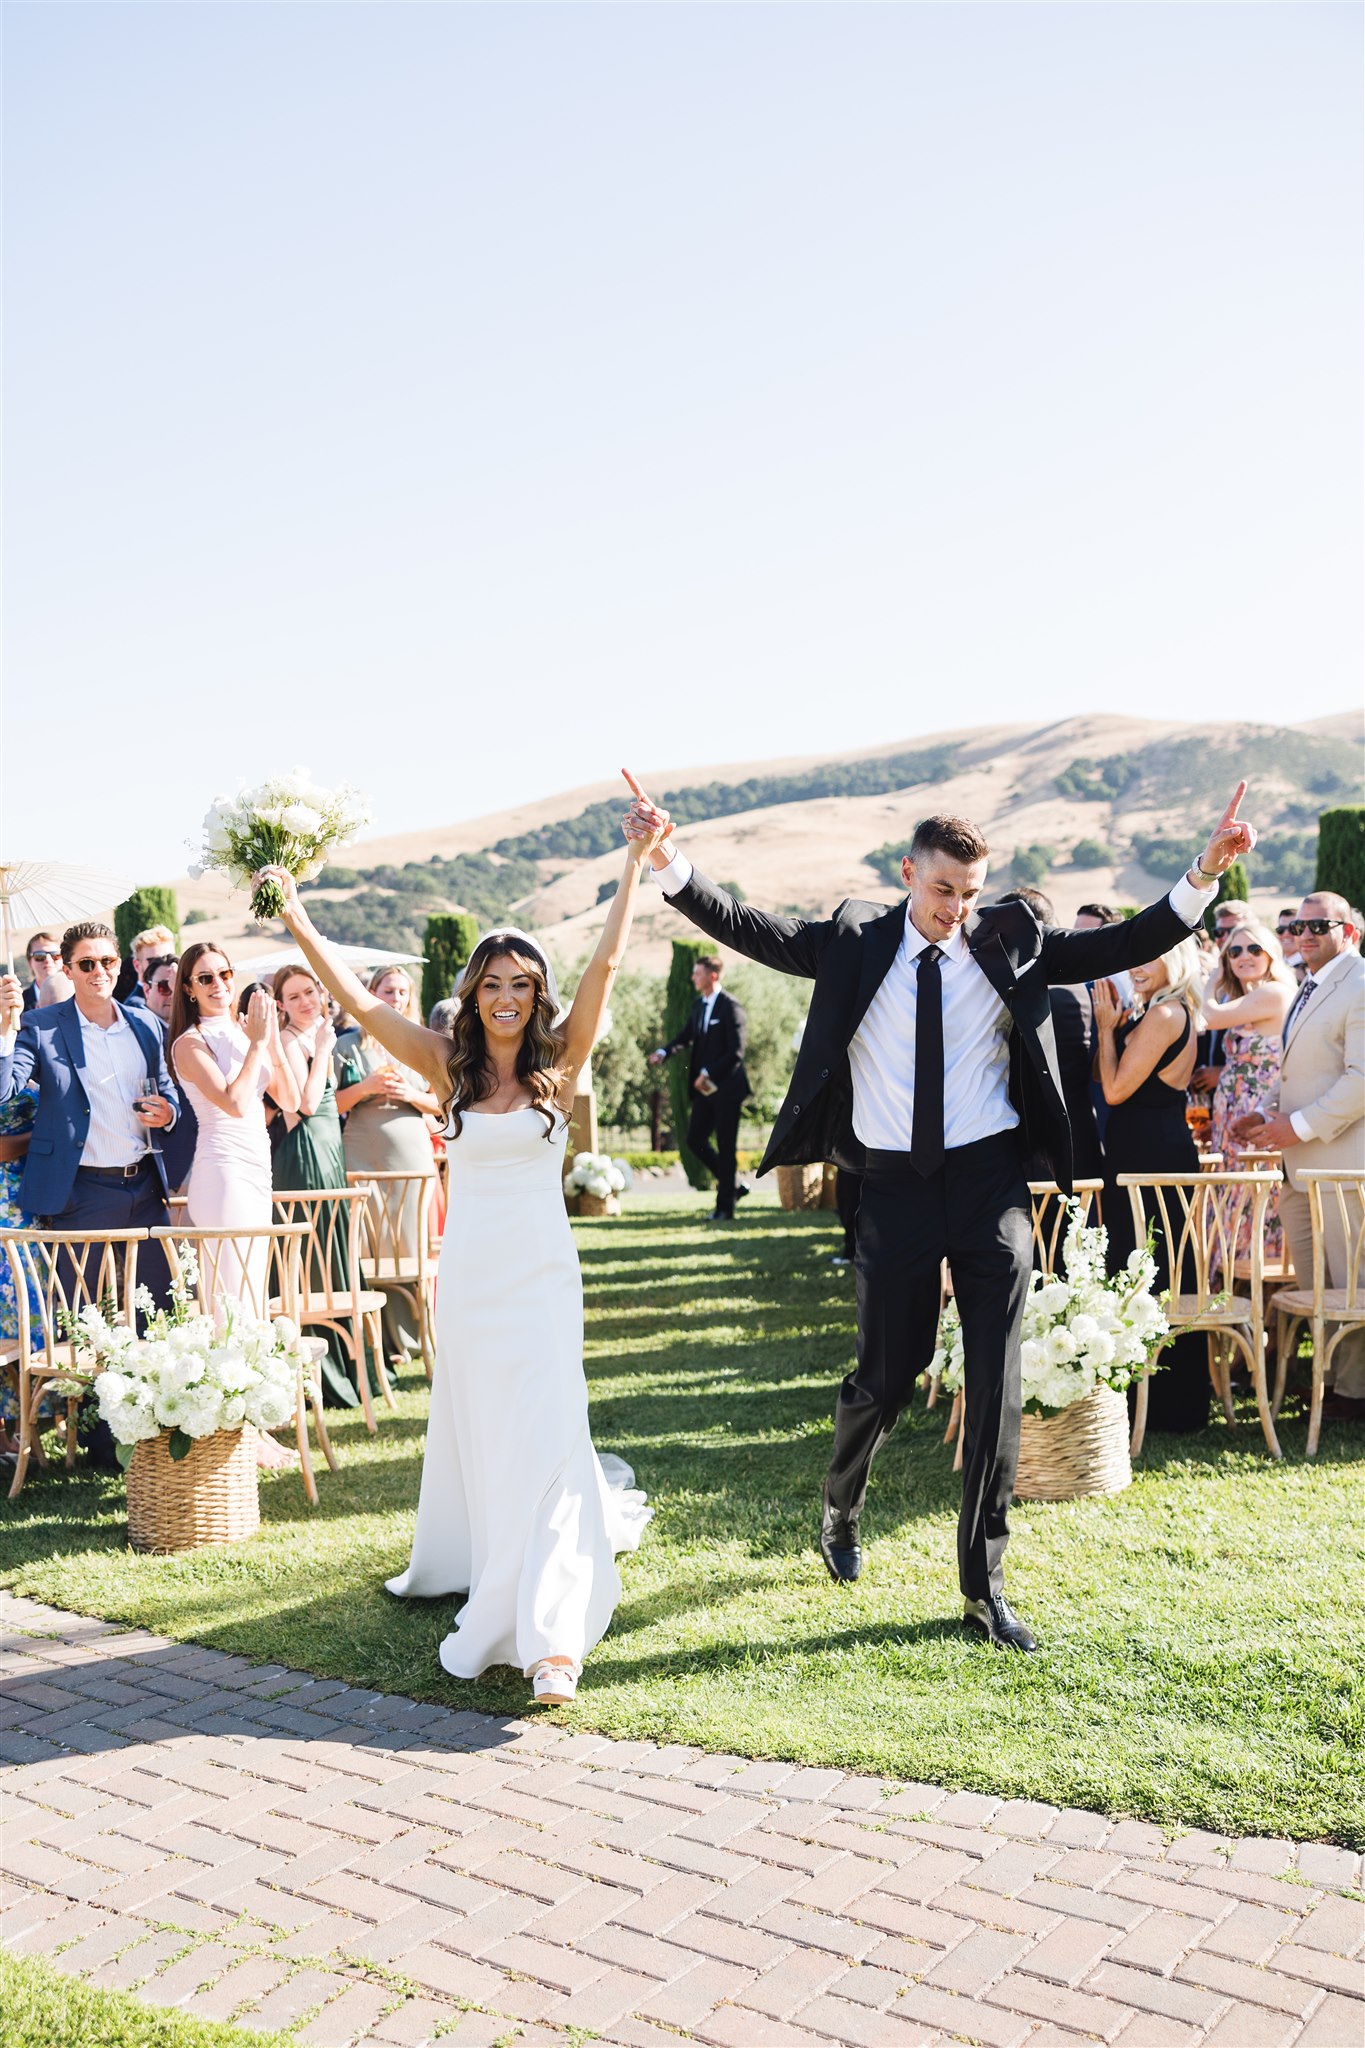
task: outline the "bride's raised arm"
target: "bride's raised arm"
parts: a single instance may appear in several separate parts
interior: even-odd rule
[[[272,880],[279,886],[283,899],[282,919],[307,961],[335,999],[357,1022],[363,1031],[383,1045],[398,1061],[424,1075],[438,1099],[444,1102],[449,1092],[448,1063],[451,1049],[449,1039],[405,1017],[370,993],[329,941],[317,931],[299,897],[294,879],[284,868],[269,865],[252,877],[253,891],[261,881]]]
[[[566,1051],[563,1066],[567,1074],[574,1075],[589,1057],[607,1009],[611,987],[624,958],[642,871],[654,848],[666,838],[673,827],[670,819],[662,813],[662,821],[652,836],[628,839],[625,863],[599,942],[580,980],[564,1029]],[[639,789],[628,773],[626,779],[633,789]]]

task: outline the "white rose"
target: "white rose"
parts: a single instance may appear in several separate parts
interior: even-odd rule
[[[1090,1369],[1098,1371],[1110,1365],[1114,1360],[1116,1348],[1113,1337],[1108,1332],[1097,1330],[1087,1343],[1085,1353],[1085,1362]]]
[[[1076,1343],[1069,1330],[1062,1327],[1057,1327],[1050,1331],[1045,1341],[1045,1355],[1051,1364],[1062,1364],[1071,1361],[1076,1355]]]
[[[1044,1285],[1040,1291],[1038,1298],[1041,1306],[1048,1315],[1061,1314],[1066,1308],[1070,1299],[1070,1288],[1065,1281],[1055,1280]]]
[[[318,812],[306,803],[294,802],[283,808],[280,817],[280,823],[284,829],[299,838],[313,838],[322,828],[322,819]]]
[[[1098,1334],[1099,1324],[1093,1315],[1082,1312],[1072,1317],[1069,1326],[1072,1334],[1078,1345],[1085,1347]]]

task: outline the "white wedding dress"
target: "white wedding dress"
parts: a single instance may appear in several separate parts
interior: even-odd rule
[[[540,1111],[528,1108],[504,1114],[465,1112],[459,1138],[449,1140],[449,1190],[437,1288],[436,1355],[415,1535],[409,1569],[387,1587],[403,1598],[469,1593],[438,1653],[446,1671],[470,1679],[494,1664],[514,1665],[529,1676],[545,1656],[569,1656],[579,1665],[608,1627],[621,1590],[614,1554],[636,1548],[652,1512],[621,1459],[598,1459],[591,1442],[582,1355],[583,1319],[581,1273],[561,1189],[568,1129],[560,1118],[550,1139]]]

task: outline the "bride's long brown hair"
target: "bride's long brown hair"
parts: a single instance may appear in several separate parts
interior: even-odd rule
[[[452,1029],[452,1046],[447,1065],[451,1089],[449,1116],[449,1135],[460,1136],[462,1111],[493,1094],[497,1082],[488,1057],[486,1035],[476,1000],[480,981],[494,960],[510,958],[532,979],[535,997],[516,1060],[516,1076],[530,1088],[533,1106],[547,1121],[547,1142],[556,1129],[557,1099],[566,1078],[560,1065],[565,1044],[555,1025],[555,1011],[549,993],[544,966],[536,955],[495,934],[475,947],[456,990],[458,1002]]]

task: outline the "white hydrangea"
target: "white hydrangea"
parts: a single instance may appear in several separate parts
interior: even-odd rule
[[[1151,1366],[1168,1327],[1162,1306],[1153,1293],[1157,1269],[1148,1247],[1140,1247],[1129,1257],[1124,1271],[1111,1279],[1106,1272],[1107,1233],[1102,1227],[1081,1225],[1079,1204],[1073,1201],[1063,1248],[1063,1274],[1048,1280],[1036,1272],[1030,1277],[1021,1344],[1021,1381],[1024,1406],[1033,1412],[1058,1412],[1103,1385],[1122,1391]],[[941,1321],[938,1344],[929,1370],[952,1393],[964,1386],[965,1346],[957,1304],[950,1302]]]

